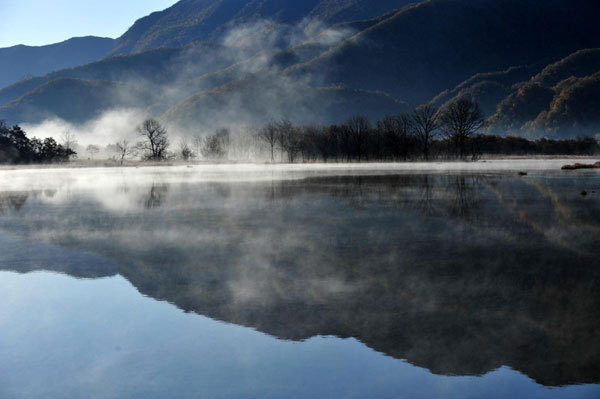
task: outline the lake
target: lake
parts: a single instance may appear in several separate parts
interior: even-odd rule
[[[389,165],[204,165],[176,167],[0,170],[0,397],[5,398],[582,398],[600,398],[600,171],[560,171],[561,160],[546,161]]]

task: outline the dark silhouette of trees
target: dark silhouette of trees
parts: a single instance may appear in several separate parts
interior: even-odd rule
[[[145,160],[159,161],[167,159],[167,151],[170,144],[168,138],[167,130],[156,119],[146,119],[138,129],[139,134],[146,140],[139,143],[140,150],[144,152],[143,156]]]
[[[355,115],[348,119],[345,124],[348,130],[350,137],[350,141],[353,145],[353,151],[359,162],[361,161],[365,147],[366,136],[370,130],[370,124],[368,118],[364,116],[359,115]]]
[[[414,134],[416,139],[422,150],[425,160],[429,159],[432,142],[437,135],[437,131],[439,127],[439,112],[437,108],[430,104],[425,104],[416,108],[413,112],[410,118],[410,127]]]
[[[284,138],[283,143],[283,148],[287,154],[289,163],[294,163],[299,153],[303,152],[303,150],[307,148],[305,139],[303,136],[303,131],[299,128],[291,126],[291,129],[287,125],[283,131]]]
[[[466,98],[459,98],[446,106],[441,112],[440,121],[442,129],[446,137],[453,143],[457,156],[464,159],[466,145],[470,138],[476,134],[481,129],[485,126],[485,120],[479,104]]]
[[[271,162],[274,162],[274,152],[277,141],[277,129],[274,123],[268,123],[256,132],[256,137],[261,141],[262,141],[268,145],[270,149],[271,158]]]
[[[337,126],[331,126],[326,129],[322,129],[317,132],[315,143],[315,147],[322,160],[327,163],[329,159],[335,159],[336,163],[339,159],[340,153],[339,132],[340,128]]]
[[[230,142],[230,133],[229,129],[221,128],[213,134],[206,137],[204,139],[203,145],[201,149],[202,156],[207,159],[216,160],[224,159],[227,156]]]
[[[378,144],[379,159],[399,160],[401,159],[406,160],[413,149],[414,145],[414,138],[411,131],[410,120],[410,116],[406,114],[402,114],[398,116],[387,116],[382,120],[377,122],[377,134],[379,138]]]
[[[484,124],[478,104],[468,101],[450,105],[442,111],[430,105],[421,106],[409,114],[404,114],[388,116],[377,122],[375,128],[370,127],[366,118],[356,117],[346,121],[343,125],[317,126],[295,126],[288,122],[266,124],[255,136],[259,142],[269,144],[271,159],[273,161],[275,148],[282,148],[282,158],[291,163],[297,162],[300,157],[303,162],[312,161],[393,161],[413,159],[419,157],[429,160],[433,154],[440,156],[456,155],[465,156],[470,150],[474,158],[479,154],[518,155],[592,155],[600,152],[600,143],[592,138],[584,138],[564,140],[528,140],[523,138],[483,135],[478,133]],[[444,135],[437,134],[444,128]]]
[[[10,128],[2,121],[0,121],[0,163],[11,164],[68,162],[70,157],[76,155],[76,152],[59,144],[52,138],[47,138],[42,141],[36,138],[29,139],[20,126],[16,125]]]

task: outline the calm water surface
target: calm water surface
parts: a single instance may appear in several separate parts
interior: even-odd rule
[[[600,392],[600,172],[533,171],[521,178],[511,171],[410,172],[380,168],[353,170],[186,167],[174,168],[0,171],[0,398],[550,398],[599,398]]]

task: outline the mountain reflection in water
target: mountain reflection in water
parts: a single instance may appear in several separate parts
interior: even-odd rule
[[[301,340],[320,335],[355,338],[377,351],[444,375],[481,375],[503,366],[514,368],[547,387],[600,382],[600,199],[600,194],[580,195],[582,187],[599,189],[600,174],[542,174],[524,177],[482,174],[428,175],[330,176],[288,180],[171,182],[164,177],[132,184],[120,179],[102,186],[67,184],[41,189],[0,193],[0,228],[28,242],[56,244],[71,254],[58,263],[8,247],[0,261],[1,270],[24,272],[45,269],[87,279],[121,274],[143,294],[200,315],[256,329],[280,339]],[[99,261],[82,264],[73,253],[93,254]]]

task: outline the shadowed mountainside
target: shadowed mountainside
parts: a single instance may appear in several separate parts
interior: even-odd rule
[[[600,133],[600,68],[600,48],[579,51],[546,67],[528,81],[515,84],[510,92],[497,106],[497,111],[493,116],[491,129],[502,129],[517,134],[542,135],[549,137],[560,137],[580,135],[594,135]]]
[[[564,58],[544,66],[539,64],[530,66],[512,67],[504,71],[475,75],[451,90],[446,90],[435,97],[432,102],[438,106],[443,106],[461,97],[465,97],[480,103],[484,112],[490,119],[489,132],[495,134],[508,134],[533,138],[542,136],[553,138],[573,137],[583,135],[593,136],[600,133],[600,117],[597,111],[600,107],[600,93],[597,88],[600,69],[600,48],[578,50]]]
[[[600,12],[600,6],[597,2],[589,0],[566,1],[554,0],[546,2],[542,9],[534,2],[509,0],[490,1],[435,0],[422,2],[406,8],[387,20],[360,33],[308,63],[292,67],[293,71],[299,74],[327,70],[324,79],[372,90],[386,87],[389,93],[411,103],[424,103],[445,89],[453,87],[474,74],[505,69],[511,66],[553,61],[579,49],[593,47],[600,39],[600,33],[595,23],[587,16]]]
[[[154,48],[179,46],[198,41],[219,41],[230,29],[259,23],[258,28],[248,31],[253,35],[262,35],[273,29],[287,30],[286,26],[299,24],[308,31],[317,32],[324,27],[337,23],[371,18],[412,2],[411,0],[287,0],[182,0],[166,10],[154,13],[137,21],[119,40],[112,54],[139,52]],[[273,22],[262,26],[264,20]]]

